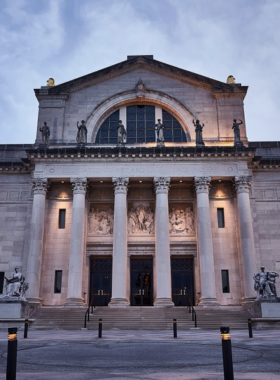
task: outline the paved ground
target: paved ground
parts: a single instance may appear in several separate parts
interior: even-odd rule
[[[184,380],[205,379],[210,380],[224,379],[223,370],[221,340],[219,331],[196,330],[178,331],[178,338],[174,340],[172,331],[123,331],[116,329],[104,331],[102,339],[97,338],[97,331],[63,331],[59,330],[45,331],[29,331],[28,339],[23,339],[23,330],[18,332],[18,342],[17,380],[89,380],[93,379],[138,380]],[[235,379],[270,380],[280,380],[280,330],[264,330],[254,331],[254,339],[249,339],[247,330],[233,330],[231,334],[234,368]],[[7,340],[7,331],[3,329],[0,333],[0,380],[5,379]]]

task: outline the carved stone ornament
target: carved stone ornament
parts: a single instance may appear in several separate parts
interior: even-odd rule
[[[254,288],[257,292],[257,296],[256,300],[270,300],[277,297],[276,287],[275,282],[276,284],[276,278],[280,276],[277,272],[271,271],[266,272],[264,267],[262,266],[257,274],[254,274],[253,278],[255,282],[254,284]]]
[[[168,192],[170,188],[170,177],[155,177],[154,180],[154,188],[156,193],[165,192],[163,193],[168,193]]]
[[[234,180],[234,186],[236,190],[237,193],[241,193],[246,192],[244,193],[249,193],[251,187],[251,183],[249,182],[253,179],[252,178],[251,176],[236,176]]]
[[[185,210],[177,208],[172,208],[171,212],[169,214],[169,233],[172,235],[192,235],[195,233],[194,220],[194,214],[190,207],[187,207]]]
[[[88,230],[89,234],[98,235],[112,235],[113,233],[113,227],[114,213],[112,208],[108,208],[105,212],[105,210],[102,211],[97,208],[93,208],[90,210],[88,223]]]
[[[87,186],[87,178],[71,178],[70,181],[72,184],[73,195],[74,194],[85,194]]]
[[[145,97],[145,93],[146,91],[145,86],[141,79],[142,78],[140,78],[135,88],[136,93],[136,97],[141,98]]]
[[[197,194],[202,193],[209,193],[209,191],[211,184],[211,177],[194,177],[194,183],[195,189]]]
[[[122,177],[118,178],[112,178],[113,185],[115,193],[123,193],[127,194],[127,190],[129,181],[129,178],[127,177]]]
[[[5,287],[5,293],[3,297],[5,299],[10,299],[25,300],[25,293],[29,287],[29,284],[25,281],[25,277],[21,274],[19,267],[15,267],[15,273],[13,273],[9,278],[5,277],[6,282]]]
[[[31,180],[32,186],[33,194],[39,194],[46,195],[46,193],[48,189],[48,179],[46,178],[34,178]]]
[[[133,205],[133,206],[128,212],[128,233],[131,234],[153,234],[154,232],[154,211],[151,209],[150,205],[146,205],[141,204],[137,205]]]

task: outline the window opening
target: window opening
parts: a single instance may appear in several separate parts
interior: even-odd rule
[[[164,140],[167,142],[185,142],[187,141],[185,132],[184,131],[182,127],[175,117],[174,117],[166,111],[162,110],[163,119],[162,122],[165,127],[164,134]]]
[[[96,137],[95,143],[106,144],[116,144],[118,143],[117,136],[117,127],[119,123],[119,110],[118,110],[113,113],[104,121],[99,130]]]
[[[224,208],[218,208],[217,211],[218,224],[218,228],[223,228],[225,227],[224,212]]]
[[[127,143],[134,143],[155,142],[155,128],[154,130],[155,122],[155,107],[146,105],[136,105],[127,107]]]
[[[59,209],[59,229],[65,229],[66,212],[66,209]]]
[[[221,270],[222,280],[222,285],[223,293],[230,293],[229,278],[228,270]]]
[[[0,294],[4,293],[3,292],[4,286],[4,272],[0,272]]]
[[[54,293],[61,293],[62,283],[62,271],[60,270],[56,270],[55,273],[54,289]]]

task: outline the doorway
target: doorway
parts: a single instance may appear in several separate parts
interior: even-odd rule
[[[131,278],[131,306],[153,306],[153,258],[131,258],[130,264]]]
[[[89,302],[92,302],[93,306],[108,306],[111,299],[112,279],[112,258],[91,258],[91,262],[90,285],[90,298]]]
[[[193,262],[193,258],[171,258],[172,285],[172,300],[175,306],[189,306],[194,305],[194,289]]]

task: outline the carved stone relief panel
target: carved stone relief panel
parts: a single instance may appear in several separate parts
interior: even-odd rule
[[[178,236],[185,235],[195,235],[195,223],[193,209],[193,204],[179,204],[171,203],[169,206],[169,231],[170,235],[174,235]]]
[[[114,217],[113,204],[102,205],[96,204],[90,204],[90,210],[88,218],[88,235],[113,235],[113,225]]]
[[[129,204],[128,211],[128,233],[131,235],[141,235],[154,234],[154,206],[147,202],[143,202],[140,201]]]

